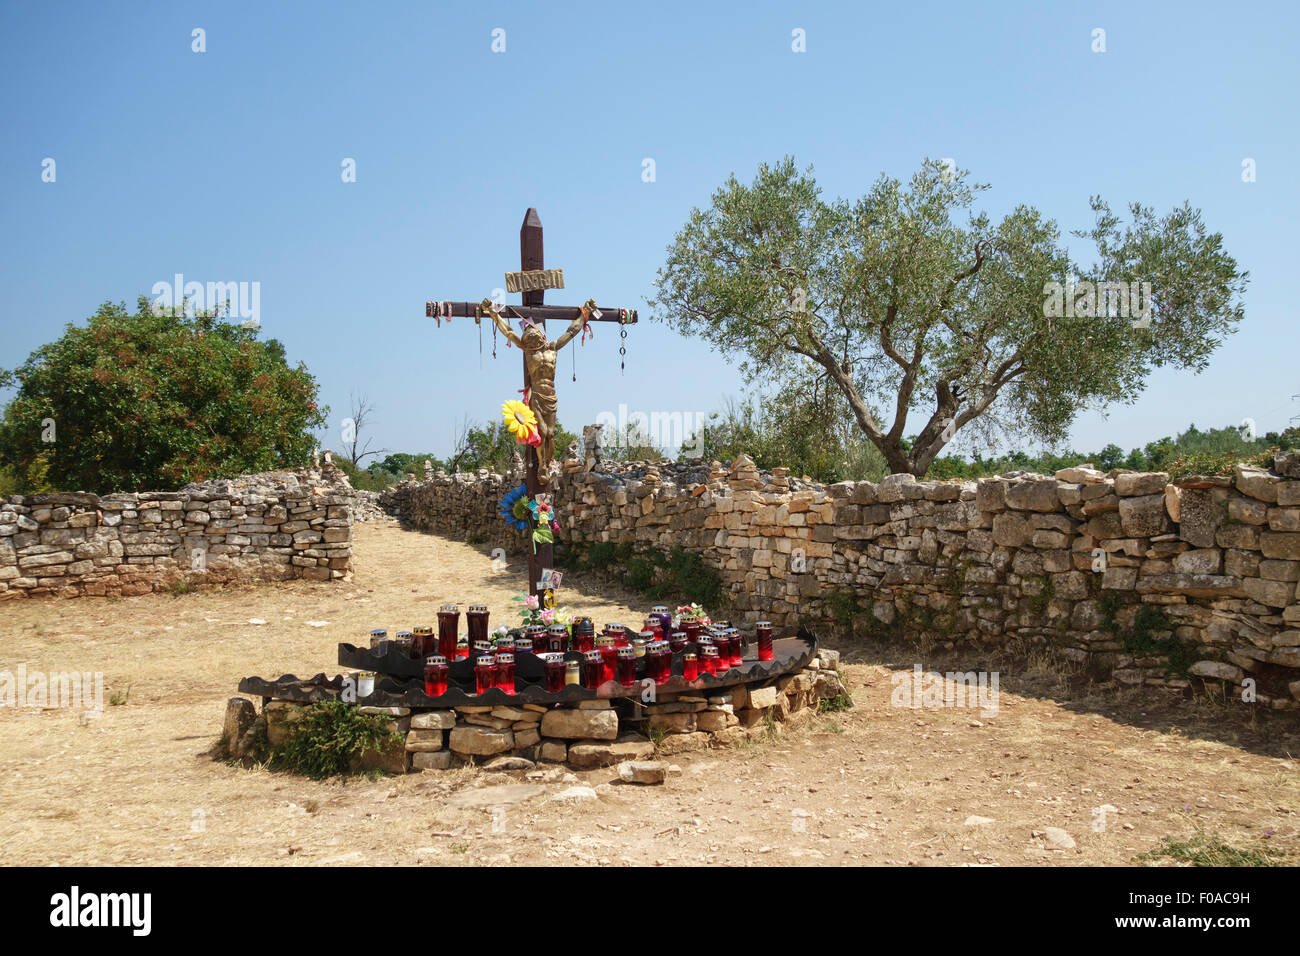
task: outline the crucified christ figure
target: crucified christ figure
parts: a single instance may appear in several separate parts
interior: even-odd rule
[[[521,334],[516,334],[509,324],[493,307],[491,300],[484,300],[483,306],[501,333],[524,352],[527,383],[525,402],[536,416],[541,444],[537,447],[538,459],[537,482],[544,486],[549,485],[550,471],[554,456],[554,440],[557,410],[557,398],[554,381],[557,363],[557,352],[582,331],[596,305],[590,298],[566,330],[557,340],[548,342],[544,331],[541,327],[526,320]]]

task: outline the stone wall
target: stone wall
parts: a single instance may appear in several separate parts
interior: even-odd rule
[[[0,503],[0,600],[45,596],[130,596],[164,588],[183,580],[205,583],[302,578],[322,582],[351,576],[352,490],[342,473],[329,464],[322,470],[269,473],[189,485],[178,491],[97,495],[81,493],[14,496]]]
[[[561,542],[579,549],[601,543],[693,551],[718,573],[730,600],[732,618],[746,625],[761,619],[825,629],[928,635],[939,643],[1044,643],[1125,683],[1186,687],[1192,678],[1218,679],[1276,709],[1295,708],[1300,692],[1300,457],[1284,453],[1270,472],[1241,465],[1230,477],[1188,478],[1171,485],[1166,474],[1069,468],[1052,477],[1020,473],[977,481],[923,482],[906,475],[826,486],[790,479],[782,468],[763,474],[743,455],[726,470],[718,464],[636,464],[591,470],[570,459],[554,484]],[[497,501],[519,479],[481,473],[405,482],[382,495],[384,506],[420,529],[514,550],[527,547],[525,536],[509,530],[497,514]]]

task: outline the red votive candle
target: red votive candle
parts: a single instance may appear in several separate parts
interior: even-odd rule
[[[656,618],[648,618],[643,626],[643,633],[648,633],[652,634],[654,640],[660,640],[666,638],[662,625]]]
[[[758,649],[758,660],[763,661],[772,661],[774,657],[773,629],[771,622],[761,621],[756,624],[756,633]]]
[[[488,626],[489,622],[489,612],[487,606],[480,604],[469,605],[466,613],[470,644],[478,640],[487,640],[489,636]]]
[[[671,659],[668,642],[660,640],[656,640],[647,646],[647,663],[652,665],[653,671],[647,666],[647,674],[652,677],[656,684],[664,684],[671,675]]]
[[[666,606],[659,605],[652,607],[649,617],[656,621],[659,625],[664,637],[668,637],[672,628],[672,614]]]
[[[711,674],[717,674],[719,671],[719,651],[718,647],[712,644],[706,644],[701,647],[701,665],[704,670]]]
[[[531,639],[532,643],[533,652],[538,655],[548,653],[551,649],[549,645],[547,634],[547,627],[540,625],[530,625],[525,628],[525,634]]]
[[[697,652],[699,660],[699,669],[701,673],[713,673],[714,671],[709,662],[709,657],[706,653],[707,648],[713,648],[716,656],[717,648],[711,635],[701,635],[698,640],[697,645]]]
[[[597,689],[603,681],[604,675],[604,663],[602,653],[598,650],[593,649],[583,653],[582,670],[582,685],[591,691]]]
[[[602,681],[611,681],[616,679],[617,663],[617,647],[612,636],[603,635],[596,639],[596,649],[601,655],[603,667]]]
[[[744,662],[743,657],[744,650],[742,636],[737,628],[732,627],[727,629],[729,640],[729,645],[731,654],[730,661],[730,666],[735,668],[742,667]]]
[[[565,662],[564,655],[560,653],[548,653],[543,656],[545,688],[548,693],[560,693],[565,685]]]
[[[697,654],[689,650],[685,652],[683,659],[683,679],[688,682],[695,681],[699,675],[699,663]]]
[[[481,695],[485,693],[495,685],[495,673],[496,667],[494,655],[489,654],[483,654],[476,659],[475,664],[476,693]]]
[[[455,659],[458,640],[458,633],[460,612],[458,604],[445,604],[440,607],[437,615],[438,625],[438,653],[449,660]]]
[[[698,639],[700,632],[700,624],[697,618],[683,618],[680,622],[679,626],[686,634],[689,643],[695,643]]]
[[[424,672],[425,692],[428,697],[439,697],[447,692],[449,668],[446,658],[441,655],[431,655],[426,658]]]
[[[513,653],[498,653],[495,657],[495,668],[494,685],[510,695],[515,695],[515,659]]]
[[[685,649],[688,643],[687,637],[685,632],[680,630],[675,630],[671,632],[669,640],[671,653],[676,654]]]
[[[413,634],[411,652],[413,657],[420,660],[433,653],[437,650],[434,643],[432,626],[418,626],[413,629]]]
[[[635,666],[636,660],[635,651],[630,645],[616,648],[617,662],[617,679],[619,684],[624,687],[631,687],[635,685]]]

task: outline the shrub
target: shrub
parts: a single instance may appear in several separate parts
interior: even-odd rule
[[[368,750],[378,750],[392,745],[402,737],[389,729],[391,717],[362,714],[357,709],[339,701],[319,701],[306,708],[300,717],[290,725],[292,729],[289,739],[276,755],[275,767],[317,779],[348,773],[355,758]]]

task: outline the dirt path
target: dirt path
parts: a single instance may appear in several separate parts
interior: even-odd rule
[[[217,738],[226,700],[244,675],[337,673],[335,645],[381,625],[394,629],[430,621],[443,600],[487,602],[497,623],[516,620],[518,563],[499,576],[481,549],[384,524],[357,526],[355,580],[350,586],[298,584],[112,600],[13,602],[0,605],[0,670],[105,672],[104,715],[88,721],[75,711],[0,708],[0,840],[5,864],[530,863],[908,864],[1125,864],[1162,842],[1210,830],[1232,845],[1285,851],[1288,864],[1300,861],[1300,734],[1295,723],[1251,724],[1230,707],[1130,699],[1111,691],[1088,697],[1042,691],[1056,677],[1049,667],[1003,682],[998,714],[986,718],[971,710],[891,707],[891,666],[911,667],[905,651],[860,651],[846,670],[857,709],[819,717],[773,741],[671,758],[678,770],[662,788],[613,785],[614,771],[489,774],[469,769],[385,779],[320,782],[215,763],[203,755]],[[613,590],[566,590],[568,607],[602,620],[638,620],[647,602]],[[1093,829],[1104,805],[1105,827]]]

